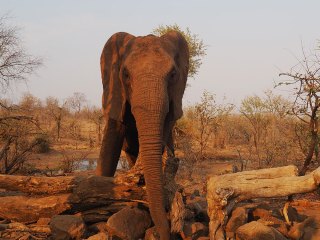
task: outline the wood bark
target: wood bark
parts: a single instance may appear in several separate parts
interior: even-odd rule
[[[36,221],[41,217],[49,217],[66,212],[71,213],[75,213],[85,211],[91,209],[108,206],[117,202],[129,202],[140,201],[145,202],[146,198],[146,194],[144,189],[131,182],[118,182],[112,178],[97,176],[76,176],[54,177],[41,177],[19,176],[0,175],[0,188],[7,190],[1,194],[5,196],[0,197],[0,218],[12,220],[27,223]]]
[[[50,218],[54,215],[65,213],[70,214],[80,214],[83,218],[85,222],[92,223],[106,220],[114,213],[129,205],[129,206],[141,204],[148,205],[143,176],[142,171],[138,170],[118,174],[115,178],[96,176],[69,176],[47,177],[7,175],[0,175],[0,218],[25,223],[30,223],[35,222],[41,217],[46,217]],[[177,214],[172,214],[172,212],[183,212],[184,205],[180,200],[182,199],[180,191],[181,187],[176,184],[174,179],[179,163],[178,159],[174,158],[166,161],[164,168],[165,187],[168,198],[168,206],[171,206],[171,213],[173,226],[179,226],[183,225],[183,218]],[[180,201],[178,206],[176,201]]]
[[[207,186],[207,191],[208,213],[210,220],[209,228],[210,230],[210,239],[224,239],[224,227],[228,219],[228,216],[237,203],[246,200],[258,198],[264,198],[285,197],[293,194],[310,192],[315,190],[320,185],[320,168],[305,176],[298,176],[298,169],[294,166],[288,166],[284,167],[265,169],[228,174],[211,177],[208,181]]]

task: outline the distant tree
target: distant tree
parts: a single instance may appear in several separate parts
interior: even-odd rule
[[[75,113],[80,113],[83,107],[87,101],[85,94],[80,92],[74,92],[72,96],[67,99],[67,103],[74,112],[75,110]]]
[[[196,138],[200,146],[199,154],[202,159],[204,157],[204,153],[207,147],[209,142],[209,138],[214,134],[221,123],[223,116],[230,114],[234,107],[232,104],[226,104],[224,105],[216,103],[215,95],[212,94],[206,91],[204,91],[201,98],[201,102],[195,104],[194,109],[194,117],[198,124],[197,127],[197,131]]]
[[[42,130],[40,130],[38,121],[34,117],[33,112],[26,109],[22,109],[20,106],[11,104],[10,102],[4,99],[0,99],[0,172],[8,174],[18,171],[23,164],[34,149],[42,141],[34,137]],[[18,32],[19,32],[17,27],[10,26],[8,23],[8,15],[0,16],[0,93],[5,93],[12,84],[17,81],[26,80],[26,77],[34,72],[41,64],[41,59],[29,55],[22,46]],[[31,100],[24,99],[24,104],[29,104]]]
[[[310,140],[306,139],[304,140],[309,142],[308,147],[303,166],[300,170],[300,174],[304,175],[308,168],[314,156],[320,166],[320,153],[319,124],[320,102],[320,59],[319,50],[311,51],[307,54],[302,46],[302,57],[300,61],[287,72],[280,73],[280,76],[288,78],[277,85],[278,86],[284,85],[293,86],[295,98],[292,109],[293,114],[303,123],[308,126],[309,136]]]
[[[192,34],[189,28],[185,29],[187,30],[183,30],[176,24],[172,24],[174,25],[165,25],[167,26],[161,25],[159,26],[152,31],[152,33],[158,36],[164,35],[165,34],[170,31],[177,31],[181,33],[185,38],[188,43],[189,49],[190,58],[189,59],[190,63],[189,64],[189,72],[188,76],[193,77],[197,74],[202,63],[202,59],[206,54],[206,46],[203,42],[203,40],[199,38],[197,34]]]
[[[269,123],[269,119],[266,115],[267,111],[267,107],[263,99],[256,95],[252,96],[250,96],[245,98],[241,103],[240,111],[245,117],[249,122],[252,128],[254,146],[258,160],[259,167],[261,167],[262,166],[261,161],[261,145],[262,138],[267,127]]]
[[[0,173],[4,173],[9,174],[13,173],[20,169],[31,153],[38,145],[42,143],[42,140],[37,138],[37,135],[42,132],[37,121],[32,114],[26,115],[25,113],[18,105],[14,105],[8,104],[8,100],[0,99],[1,106],[0,111]]]
[[[246,97],[241,103],[240,112],[245,118],[249,124],[249,133],[252,137],[253,143],[253,148],[258,159],[258,163],[259,167],[262,167],[262,160],[268,165],[275,164],[276,159],[284,158],[279,149],[281,144],[282,152],[284,152],[291,147],[288,138],[288,133],[291,129],[291,122],[289,121],[291,102],[279,95],[274,94],[271,90],[265,92],[265,95],[261,97],[256,95]],[[249,146],[251,141],[249,140]],[[286,146],[282,145],[286,144]]]
[[[265,95],[264,104],[267,111],[268,112],[273,115],[281,119],[291,114],[291,112],[292,102],[280,95],[278,95],[274,94],[271,90],[267,90],[266,92],[265,90]]]
[[[103,114],[101,109],[96,107],[92,107],[87,109],[87,117],[91,122],[95,124],[97,136],[97,141],[99,145],[101,143],[102,135],[102,130],[104,122]]]
[[[36,97],[29,93],[25,93],[21,98],[18,104],[19,108],[21,109],[21,111],[27,115],[31,115],[35,118],[38,118],[42,113],[42,103],[40,99]]]
[[[63,120],[64,120],[68,112],[66,101],[60,103],[58,99],[54,97],[47,97],[46,102],[46,112],[54,121],[56,126],[57,136],[57,140],[60,141],[61,137],[61,132]]]
[[[22,46],[18,32],[18,28],[10,26],[7,21],[9,16],[2,16],[0,19],[0,83],[1,91],[4,93],[12,82],[20,80],[26,80],[27,75],[34,73],[35,69],[39,67],[42,62],[40,58],[34,57],[28,54]]]

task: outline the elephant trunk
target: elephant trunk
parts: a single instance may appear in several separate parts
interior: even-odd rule
[[[143,126],[139,127],[140,124],[138,124],[138,132],[140,128],[141,130],[139,134],[140,148],[140,154],[143,167],[146,184],[146,188],[149,204],[151,215],[161,239],[170,239],[170,231],[166,212],[165,207],[165,202],[166,200],[163,187],[162,157],[162,151],[163,147],[162,140],[162,133],[159,128],[159,124],[148,124],[147,121],[142,121]]]
[[[167,87],[158,83],[162,81],[151,81],[145,80],[144,83],[153,83],[157,82],[157,85],[150,87],[150,86],[140,89],[138,96],[133,96],[132,103],[133,111],[136,121],[139,137],[140,150],[139,150],[144,172],[147,193],[151,215],[161,239],[162,240],[170,240],[170,229],[165,206],[166,199],[163,187],[162,157],[163,145],[163,130],[165,117],[169,110],[168,97],[165,89]]]

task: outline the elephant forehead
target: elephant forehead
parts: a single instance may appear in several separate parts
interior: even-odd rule
[[[157,64],[163,64],[167,62],[168,62],[169,64],[172,59],[172,58],[168,52],[164,49],[162,44],[158,37],[152,36],[148,36],[144,37],[139,37],[135,39],[127,53],[127,61],[128,63],[143,62],[153,62]]]

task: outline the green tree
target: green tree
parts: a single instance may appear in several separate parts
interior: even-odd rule
[[[197,34],[192,34],[189,28],[186,28],[186,30],[182,30],[177,24],[172,24],[174,25],[161,25],[154,29],[152,32],[154,35],[159,36],[163,35],[170,31],[177,31],[181,33],[185,38],[188,44],[189,48],[189,72],[188,76],[193,77],[197,74],[202,63],[202,59],[206,54],[206,46],[203,42],[203,40],[199,38]]]

